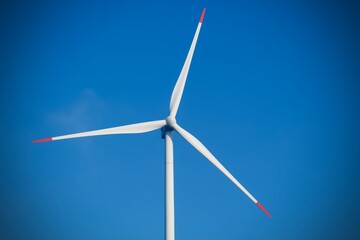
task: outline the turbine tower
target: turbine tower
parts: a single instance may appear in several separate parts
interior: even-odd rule
[[[174,178],[173,155],[173,132],[174,130],[179,134],[212,163],[257,205],[262,210],[271,218],[270,214],[233,176],[214,156],[200,141],[191,134],[177,124],[176,119],[177,112],[179,107],[193,55],[206,10],[204,7],[192,42],[185,62],[182,69],[172,93],[170,104],[170,115],[164,120],[152,121],[128,125],[104,129],[86,132],[72,134],[36,140],[32,141],[35,143],[60,140],[74,138],[94,136],[116,134],[133,134],[149,132],[154,130],[161,129],[162,133],[162,138],[165,139],[165,158],[166,164],[165,183],[166,204],[165,208],[166,214],[165,218],[166,230],[166,240],[174,240],[175,236],[174,213]]]

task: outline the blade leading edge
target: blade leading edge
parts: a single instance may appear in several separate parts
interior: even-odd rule
[[[241,190],[261,209],[270,217],[271,217],[270,213],[245,189],[232,175],[212,154],[200,141],[191,134],[184,129],[179,126],[179,125],[176,124],[173,126],[176,131],[195,148],[202,154],[212,163],[225,175]]]
[[[159,120],[157,121],[153,121],[147,122],[128,125],[98,130],[91,131],[72,134],[54,137],[49,138],[45,138],[37,140],[33,140],[32,142],[35,143],[66,139],[84,137],[103,135],[120,134],[130,134],[143,133],[155,130],[160,128],[166,125],[166,121],[164,120]]]
[[[191,46],[181,72],[174,88],[172,94],[170,102],[170,115],[174,117],[176,116],[180,103],[185,85],[190,66],[195,48],[199,34],[205,14],[206,8],[204,8],[197,27]]]

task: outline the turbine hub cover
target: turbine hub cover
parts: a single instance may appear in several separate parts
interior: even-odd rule
[[[172,127],[176,124],[176,120],[175,117],[171,116],[169,116],[166,118],[166,122],[167,126]]]

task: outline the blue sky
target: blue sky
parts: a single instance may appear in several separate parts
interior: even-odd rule
[[[0,176],[0,237],[6,239],[162,239],[164,235],[164,143],[158,131],[140,135],[122,135],[77,139],[32,145],[30,140],[145,121],[162,119],[167,116],[171,93],[186,56],[203,7],[207,10],[177,118],[179,124],[196,136],[274,216],[270,219],[209,162],[178,135],[174,133],[175,151],[175,219],[177,239],[353,239],[360,238],[360,208],[356,205],[360,200],[360,180],[358,176],[360,153],[360,97],[359,70],[360,56],[359,5],[348,1],[258,1],[251,3],[243,1],[182,1],[170,3],[163,1],[139,1],[135,2],[113,1],[68,1],[37,2],[16,1],[0,4],[0,79],[1,129]]]

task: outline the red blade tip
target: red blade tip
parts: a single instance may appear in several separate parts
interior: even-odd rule
[[[271,218],[272,217],[268,211],[258,202],[255,204],[262,210]]]
[[[206,8],[204,8],[202,12],[202,15],[201,15],[199,23],[202,23],[203,21],[206,10]]]
[[[42,138],[44,139],[34,140],[33,139],[32,143],[38,143],[43,142],[52,141],[52,138]]]

